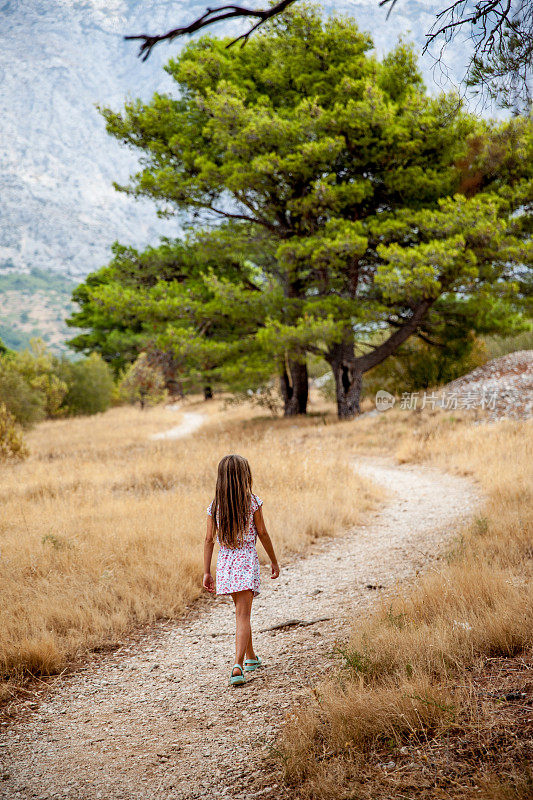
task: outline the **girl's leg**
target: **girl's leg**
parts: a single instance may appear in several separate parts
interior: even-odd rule
[[[256,659],[255,651],[254,651],[252,639],[252,633],[250,629],[250,635],[247,646],[245,652],[246,659]]]
[[[250,619],[253,596],[252,590],[244,590],[232,594],[235,605],[236,615],[236,652],[235,663],[243,667],[244,656],[252,649],[251,640],[251,628]],[[233,670],[235,675],[239,674],[238,670]]]

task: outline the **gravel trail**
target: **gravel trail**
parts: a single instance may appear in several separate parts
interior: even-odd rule
[[[205,420],[205,415],[195,412],[184,412],[182,421],[176,426],[166,431],[154,434],[150,438],[154,440],[173,440],[185,437],[191,434],[201,427]]]
[[[205,599],[177,623],[169,624],[110,654],[100,656],[73,674],[61,677],[48,695],[3,732],[0,743],[0,798],[38,798],[42,800],[192,800],[196,798],[244,800],[285,797],[272,774],[268,786],[260,767],[294,698],[308,695],[311,685],[334,668],[333,646],[346,637],[351,621],[372,606],[377,596],[414,575],[437,558],[463,521],[474,513],[482,498],[468,480],[425,467],[398,465],[387,459],[359,458],[353,463],[357,471],[391,490],[387,504],[348,534],[325,541],[284,567],[277,582],[262,574],[261,594],[254,602],[252,623],[254,632],[294,618],[310,621],[329,616],[328,621],[255,634],[255,645],[266,666],[249,676],[245,687],[229,689],[227,681],[233,660],[233,612],[231,599]]]

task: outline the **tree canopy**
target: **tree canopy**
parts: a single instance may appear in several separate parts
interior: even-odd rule
[[[444,60],[445,47],[460,35],[471,41],[475,49],[466,73],[466,85],[485,92],[501,106],[528,113],[531,105],[531,74],[533,59],[533,3],[529,0],[455,0],[450,4],[435,10],[435,20],[426,35],[425,53],[433,44],[440,47],[440,60]],[[138,34],[125,36],[125,40],[137,40],[141,42],[138,54],[144,62],[158,43],[191,34],[230,19],[253,19],[249,29],[228,42],[228,47],[240,42],[245,44],[251,35],[268,21],[285,12],[297,0],[279,0],[262,9],[233,4],[208,9],[197,18],[161,34]],[[387,23],[399,0],[379,0],[378,6],[388,6]]]

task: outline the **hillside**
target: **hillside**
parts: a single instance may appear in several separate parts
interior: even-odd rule
[[[0,340],[11,349],[20,350],[29,346],[31,338],[41,338],[53,352],[59,353],[67,350],[66,340],[75,334],[65,323],[65,319],[72,311],[71,294],[76,284],[72,279],[53,272],[34,269],[27,273],[0,273],[0,295],[2,310],[0,317]]]
[[[148,99],[155,92],[172,91],[172,81],[161,67],[182,43],[162,44],[144,64],[136,58],[137,44],[123,41],[123,34],[161,31],[199,14],[205,7],[203,0],[186,0],[180,3],[162,0],[9,0],[1,5],[0,94],[3,109],[0,184],[0,264],[9,259],[16,270],[49,269],[68,275],[83,276],[107,262],[110,244],[116,239],[139,246],[156,239],[161,232],[174,236],[179,229],[177,220],[158,220],[150,203],[139,203],[113,190],[112,180],[123,181],[138,167],[135,156],[106,134],[103,121],[94,104],[103,103],[119,109],[127,96]],[[435,7],[426,0],[403,0],[387,23],[385,11],[369,0],[343,0],[324,4],[325,10],[354,15],[362,28],[372,32],[379,52],[393,47],[400,33],[414,40],[420,50]],[[456,49],[446,52],[451,75],[462,76],[464,51]],[[444,80],[442,72],[433,70],[433,60],[427,56],[421,63],[429,86],[436,86]],[[211,29],[213,34],[224,34],[224,26]],[[232,23],[231,31],[238,29],[238,23]]]

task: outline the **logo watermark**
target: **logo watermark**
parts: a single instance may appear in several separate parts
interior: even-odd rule
[[[392,394],[385,390],[378,390],[375,397],[375,401],[376,407],[378,411],[385,411],[393,407],[395,403],[396,399]]]
[[[447,410],[468,409],[478,408],[488,410],[496,410],[499,395],[498,391],[481,390],[449,391],[443,390],[437,393],[433,391],[413,392],[406,392],[402,393],[398,406],[401,410],[434,409],[438,408]],[[395,405],[395,396],[384,390],[378,390],[375,396],[376,409],[381,412],[386,411]],[[504,399],[519,402],[519,394],[507,391]]]

